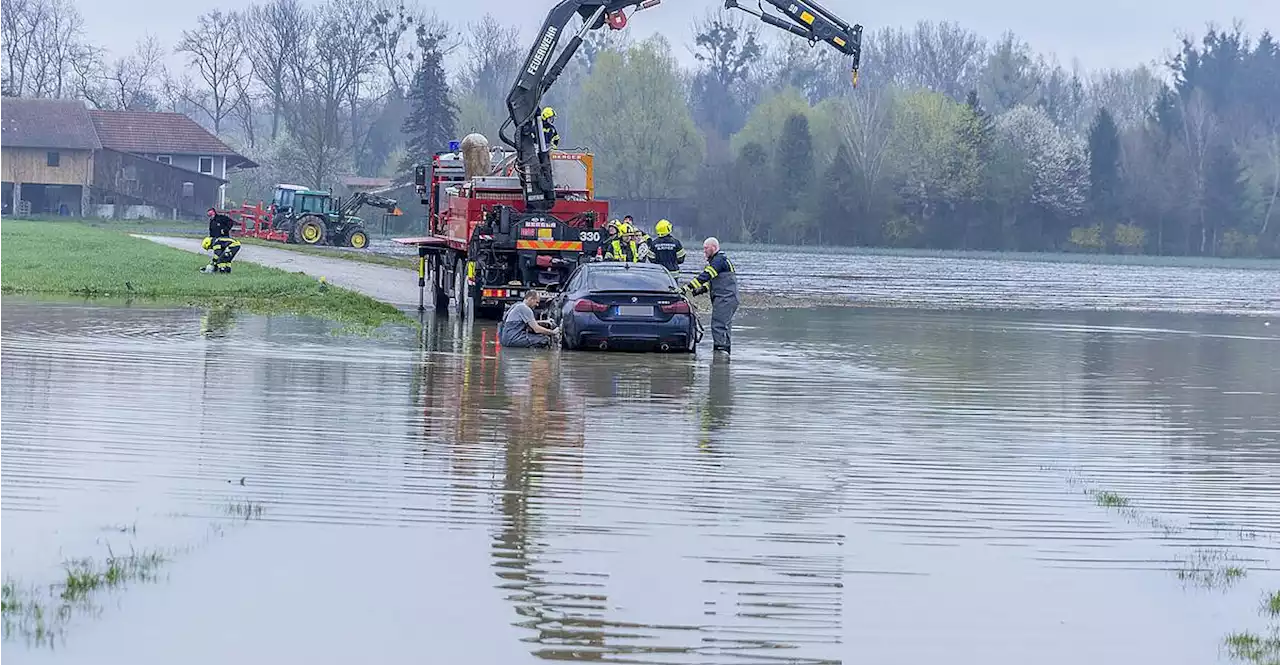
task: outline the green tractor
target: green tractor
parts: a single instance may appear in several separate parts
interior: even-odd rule
[[[273,228],[287,233],[287,242],[300,244],[345,246],[362,249],[368,246],[369,240],[364,221],[355,214],[365,205],[381,209],[392,215],[402,215],[395,200],[366,192],[358,192],[345,200],[333,197],[331,192],[314,190],[298,185],[281,184],[276,187],[273,200]]]

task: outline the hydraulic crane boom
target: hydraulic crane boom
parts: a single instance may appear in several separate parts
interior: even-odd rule
[[[343,203],[338,211],[341,216],[346,217],[354,215],[365,205],[381,209],[395,216],[402,214],[395,200],[375,194],[361,191],[354,194]]]
[[[551,158],[541,130],[539,114],[542,96],[551,87],[578,50],[586,33],[608,24],[616,29],[625,24],[624,10],[635,6],[644,9],[657,5],[662,0],[561,0],[548,14],[506,100],[509,116],[499,132],[501,139],[517,151],[516,163],[527,211],[548,211],[554,206],[556,197]],[[725,8],[739,9],[759,18],[766,23],[806,39],[813,45],[820,41],[826,42],[852,58],[852,80],[856,87],[860,61],[862,26],[846,23],[812,0],[760,0],[758,12],[741,6],[737,0],[725,0]],[[558,55],[552,59],[556,46],[574,15],[581,16],[582,24]],[[764,1],[783,13],[776,15],[764,11]],[[506,132],[508,125],[514,126],[515,136],[510,138]]]

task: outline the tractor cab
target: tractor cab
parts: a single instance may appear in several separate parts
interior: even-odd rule
[[[329,192],[316,191],[300,185],[280,184],[275,190],[273,202],[278,212],[300,215],[307,213],[327,213],[331,212]]]

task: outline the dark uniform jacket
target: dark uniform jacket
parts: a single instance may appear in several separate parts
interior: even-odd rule
[[[542,121],[542,129],[544,136],[544,140],[549,150],[552,149],[558,149],[560,138],[558,131],[552,123],[547,121]]]
[[[671,272],[679,272],[679,268],[686,258],[685,250],[679,240],[670,235],[663,235],[649,240],[648,244],[653,253],[655,258],[654,262],[661,265]]]
[[[738,297],[736,274],[733,264],[723,252],[718,252],[711,257],[703,271],[686,286],[695,294],[706,290],[710,290],[710,297],[713,303],[721,299],[737,301]]]
[[[208,237],[213,238],[228,237],[235,222],[228,216],[221,213],[217,213],[209,220],[209,230]]]

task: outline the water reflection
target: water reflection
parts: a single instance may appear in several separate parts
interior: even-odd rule
[[[1233,592],[1248,596],[1269,585],[1280,527],[1280,489],[1271,480],[1280,450],[1280,336],[1251,319],[1121,314],[980,313],[823,309],[744,313],[732,363],[708,353],[692,357],[498,349],[495,327],[430,316],[410,337],[372,340],[333,337],[319,321],[218,313],[10,306],[7,298],[3,334],[3,502],[7,573],[36,576],[99,536],[103,524],[143,519],[139,532],[168,534],[233,499],[263,502],[267,509],[251,528],[282,534],[250,557],[318,571],[382,567],[394,545],[404,569],[369,570],[369,578],[422,575],[425,586],[360,583],[364,596],[326,605],[317,592],[266,598],[305,628],[329,615],[386,606],[427,626],[441,620],[418,601],[446,577],[475,598],[498,594],[450,623],[458,633],[427,638],[477,646],[505,640],[531,659],[680,663],[847,662],[1214,662],[1219,638],[1254,610],[1179,587],[1171,574],[1199,551],[1226,547],[1250,570]],[[159,603],[146,630],[165,634],[196,620],[171,608],[204,604],[220,591],[217,581]],[[137,616],[122,608],[104,614],[112,629],[84,635],[86,653],[134,653],[118,630]],[[1163,530],[1096,505],[1075,481],[1119,494],[1174,528]],[[424,648],[409,632],[362,624],[393,657],[412,658]],[[269,581],[253,564],[229,570],[251,590]],[[251,541],[247,537],[206,556],[214,569]],[[234,629],[235,617],[201,616],[203,631]],[[337,534],[331,549],[291,546]],[[446,597],[440,612],[464,606]],[[306,639],[350,640],[336,633]]]

